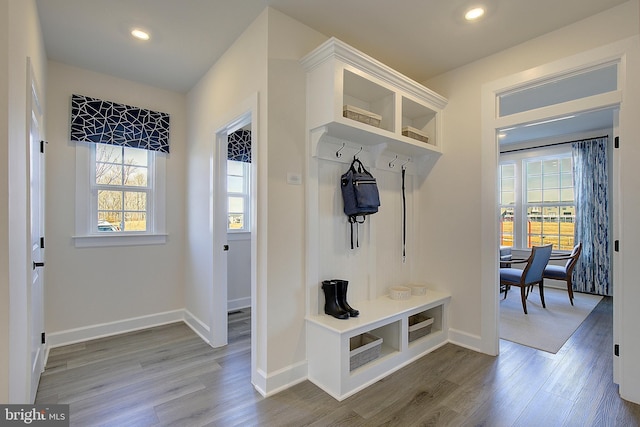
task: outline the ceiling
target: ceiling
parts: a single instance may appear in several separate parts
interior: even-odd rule
[[[36,0],[48,59],[178,92],[187,92],[266,7],[272,7],[328,36],[334,36],[364,52],[419,82],[580,20],[628,0],[485,0],[488,12],[482,20],[472,23],[465,22],[461,16],[469,6],[484,2],[471,0],[145,0]],[[129,31],[134,24],[148,30],[153,38],[148,42],[141,42],[130,38]]]

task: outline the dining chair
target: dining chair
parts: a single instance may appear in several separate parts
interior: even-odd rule
[[[574,300],[572,278],[572,274],[582,250],[582,242],[580,242],[576,245],[575,245],[564,266],[552,265],[547,265],[544,270],[543,274],[543,278],[564,281],[566,282],[568,294],[571,304],[574,305],[573,298]]]
[[[520,287],[522,305],[525,314],[527,314],[526,299],[526,293],[527,288],[536,284],[539,284],[541,302],[544,309],[546,307],[544,299],[543,280],[543,272],[550,258],[552,250],[552,244],[540,246],[533,246],[530,257],[528,259],[526,265],[523,269],[513,268],[500,268],[500,284],[506,286],[505,295],[506,298],[509,286],[515,286]]]

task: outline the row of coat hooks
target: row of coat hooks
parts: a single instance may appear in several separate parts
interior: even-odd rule
[[[344,141],[341,148],[336,151],[336,155],[337,159],[342,157],[342,153],[341,151],[345,148],[346,144]],[[395,163],[398,159],[398,155],[395,155],[395,158],[391,161],[390,161],[388,165],[390,169],[395,167]],[[410,157],[401,165],[401,169],[405,169],[407,164],[412,161]],[[354,159],[357,159],[359,154],[363,151],[363,147],[361,146],[359,150],[354,154]]]

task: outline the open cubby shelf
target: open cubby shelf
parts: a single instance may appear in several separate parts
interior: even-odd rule
[[[377,160],[384,153],[388,156],[410,157],[416,165],[416,173],[426,175],[442,152],[442,140],[441,135],[442,111],[448,102],[445,98],[370,57],[333,38],[300,60],[307,71],[308,127],[311,133],[312,155],[323,157],[323,151],[318,145],[338,140],[370,152],[376,164],[383,164]],[[382,118],[377,126],[344,117],[343,108],[347,105],[369,112]],[[428,143],[402,134],[403,128],[409,126],[428,136]],[[333,157],[327,153],[329,160],[340,160]]]

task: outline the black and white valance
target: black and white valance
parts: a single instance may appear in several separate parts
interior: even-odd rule
[[[138,148],[169,153],[169,114],[140,108],[89,97],[73,94],[71,107],[71,141],[101,143]]]
[[[228,160],[240,161],[241,162],[251,163],[251,131],[241,129],[228,135]]]

